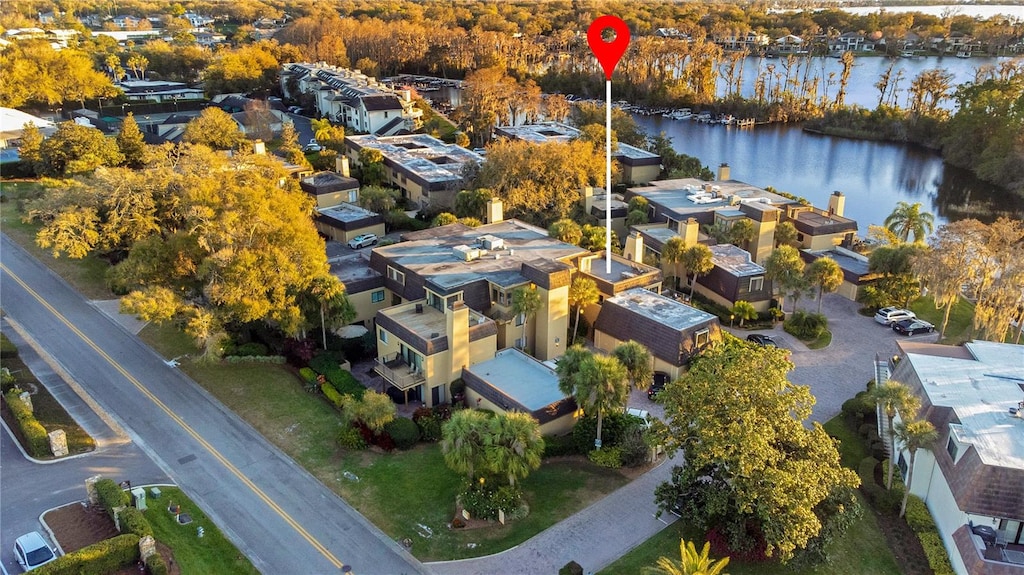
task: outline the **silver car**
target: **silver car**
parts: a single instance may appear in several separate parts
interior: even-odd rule
[[[886,307],[878,310],[874,317],[875,321],[883,325],[890,325],[894,322],[916,318],[916,314],[909,310],[893,307]]]
[[[55,560],[57,556],[43,537],[39,532],[31,532],[20,537],[16,540],[14,548],[15,559],[25,572],[30,571],[40,566]]]

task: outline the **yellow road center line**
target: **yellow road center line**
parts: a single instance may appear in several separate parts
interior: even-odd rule
[[[0,268],[5,272],[58,319],[109,363],[133,385],[198,442],[261,499],[337,568],[341,568],[343,564],[322,544],[307,531],[216,449],[133,376],[82,332],[4,264],[0,263]]]

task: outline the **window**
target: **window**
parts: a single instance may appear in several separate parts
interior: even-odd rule
[[[358,202],[358,190],[350,190],[348,194],[348,202],[350,203],[354,203]]]
[[[954,438],[952,433],[951,433],[948,440],[946,448],[947,452],[952,460],[956,462],[958,451],[958,446]]]
[[[763,288],[763,284],[764,280],[763,276],[757,276],[759,277],[754,277],[750,279],[749,291],[753,292],[756,291],[761,291]]]
[[[515,321],[515,325],[517,326],[521,326],[524,324],[525,320],[525,314],[520,314],[516,315]]]
[[[901,450],[899,457],[897,465],[900,471],[902,478],[906,480],[909,467],[904,455]]]
[[[379,338],[381,342],[387,344],[388,342],[388,334],[385,330],[381,329],[379,329]]]
[[[378,303],[383,302],[385,298],[385,294],[384,290],[378,290],[371,293],[371,303]]]
[[[798,233],[796,238],[798,242],[803,242],[804,240],[804,234],[802,233]]]
[[[708,344],[709,340],[709,329],[702,329],[704,330],[697,331],[694,335],[695,347],[700,348]]]
[[[400,284],[405,285],[405,274],[402,272],[388,265],[387,272],[387,278],[397,282]]]

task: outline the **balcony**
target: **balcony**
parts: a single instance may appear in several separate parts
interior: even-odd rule
[[[375,360],[374,371],[380,375],[390,384],[402,391],[406,391],[424,383],[426,380],[422,373],[413,370],[413,369],[398,352],[389,356],[380,357]]]

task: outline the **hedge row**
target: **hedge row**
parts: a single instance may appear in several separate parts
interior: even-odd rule
[[[0,359],[4,359],[16,357],[18,353],[17,347],[4,335],[0,332]]]
[[[129,506],[130,500],[130,496],[115,482],[107,477],[96,481],[95,487],[99,503],[110,515],[113,519],[114,511],[116,508]]]
[[[131,533],[141,537],[154,535],[151,525],[141,511],[134,507],[129,506],[123,509],[118,516],[119,523],[122,533]]]
[[[145,562],[146,569],[150,575],[168,575],[169,571],[167,564],[163,557],[158,553],[154,553],[147,558]]]
[[[936,575],[953,575],[954,572],[946,550],[933,519],[925,503],[920,497],[911,494],[908,498],[905,516],[907,523],[916,534],[928,559],[929,565]]]
[[[18,388],[13,388],[4,395],[7,405],[17,422],[26,443],[25,447],[32,457],[47,457],[51,455],[48,435],[46,430],[35,417],[31,409],[20,400],[19,396],[22,391]]]
[[[361,399],[366,389],[351,373],[338,367],[338,359],[331,354],[321,354],[314,358],[310,362],[310,368],[319,374],[323,375],[326,379],[340,395],[351,395],[357,399]]]
[[[262,363],[283,364],[287,362],[285,356],[279,355],[272,355],[268,356],[229,356],[224,359],[229,363]]]
[[[324,382],[321,386],[321,391],[328,400],[339,410],[344,408],[344,406],[351,398],[347,400],[344,394],[340,393],[330,382]]]
[[[99,542],[63,556],[50,563],[44,565],[33,571],[34,575],[105,575],[137,562],[140,558],[139,545],[139,536],[132,534],[123,534],[118,536]]]
[[[305,381],[309,383],[315,382],[317,378],[317,373],[312,369],[308,367],[304,367],[299,370],[299,375]]]

